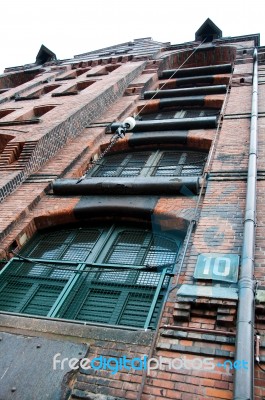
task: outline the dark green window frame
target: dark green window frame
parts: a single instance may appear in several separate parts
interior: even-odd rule
[[[87,176],[96,177],[134,177],[139,176],[143,177],[154,176],[198,176],[202,175],[205,163],[207,158],[207,154],[202,152],[190,151],[168,150],[157,150],[153,151],[148,151],[124,152],[111,154],[106,156],[100,161],[88,172]]]
[[[115,225],[106,227],[87,227],[56,230],[50,232],[38,233],[20,253],[20,257],[14,257],[3,270],[0,275],[0,311],[4,312],[70,320],[96,324],[104,324],[149,329],[155,328],[160,309],[172,272],[174,268],[182,239],[178,234],[165,235],[160,233],[153,233],[149,230]]]

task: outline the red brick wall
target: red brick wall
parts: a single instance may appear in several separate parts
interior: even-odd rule
[[[206,54],[201,50],[189,60],[188,67],[231,62],[235,57],[235,47],[239,46],[232,84],[220,130],[192,130],[188,132],[187,145],[191,148],[207,150],[214,141],[215,148],[207,182],[198,206],[198,213],[194,214],[199,196],[160,196],[155,208],[153,218],[160,219],[162,228],[166,230],[176,228],[186,232],[195,216],[198,220],[189,242],[181,271],[173,279],[173,285],[179,285],[169,293],[161,318],[157,333],[141,332],[142,344],[136,334],[120,336],[111,341],[109,336],[102,339],[92,335],[87,337],[91,346],[88,355],[91,359],[100,355],[118,357],[128,353],[132,358],[146,354],[152,357],[163,357],[169,362],[176,358],[196,359],[213,358],[215,362],[223,363],[227,359],[233,360],[236,328],[236,301],[199,297],[193,301],[177,297],[177,291],[180,284],[195,284],[193,273],[199,254],[204,252],[240,254],[242,243],[243,221],[245,201],[252,86],[248,83],[238,81],[242,77],[251,77],[253,66],[248,54],[243,56],[240,45],[249,48],[254,45],[252,41],[239,43],[233,43],[233,47],[218,47]],[[45,115],[41,125],[27,127],[25,131],[18,134],[15,139],[39,141],[32,155],[32,159],[20,181],[35,171],[34,182],[27,181],[5,199],[2,205],[1,226],[1,257],[10,256],[10,247],[21,247],[37,230],[68,222],[76,222],[73,211],[80,197],[59,197],[52,194],[48,176],[67,177],[79,177],[85,171],[94,155],[101,152],[110,140],[110,136],[105,134],[105,127],[95,124],[107,124],[133,114],[146,102],[140,99],[140,92],[158,87],[157,70],[178,67],[190,52],[166,52],[162,55],[169,56],[155,63],[133,62],[123,65],[102,80],[94,84],[77,96],[52,98],[48,96],[26,104],[18,102],[5,103],[5,107],[18,105],[23,107],[11,115],[13,119],[40,104],[57,104],[56,108]],[[90,392],[125,399],[137,399],[140,392],[142,400],[178,399],[187,400],[233,399],[233,372],[217,366],[213,371],[161,368],[146,375],[141,372],[133,374],[124,371],[114,375],[103,370],[93,374],[79,370],[68,384],[72,391],[72,399],[81,398]],[[264,253],[263,210],[264,187],[262,177],[258,182],[258,217],[256,249],[256,278],[263,284]],[[260,400],[264,397],[263,371],[256,370],[256,400]],[[260,119],[260,148],[259,169],[263,169],[264,133],[264,123]],[[264,335],[264,307],[260,304],[257,313],[257,329]],[[112,150],[127,150],[129,135]],[[263,112],[263,86],[261,86],[260,112]],[[11,173],[3,176],[8,184],[14,177]],[[64,89],[73,85],[73,81],[65,81]],[[47,176],[46,181],[39,178],[42,174]],[[94,123],[89,128],[85,127],[89,122]],[[77,80],[83,80],[82,74]],[[37,334],[42,334],[40,327]]]

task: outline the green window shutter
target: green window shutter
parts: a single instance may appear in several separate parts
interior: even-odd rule
[[[25,298],[32,287],[33,284],[28,283],[28,284],[17,285],[17,283],[13,282],[9,282],[7,281],[0,289],[0,310],[2,311],[17,312],[21,312],[23,303],[24,303]]]
[[[110,288],[110,290],[83,286],[81,289],[82,292],[73,299],[67,311],[62,314],[62,318],[72,319],[92,322],[99,323],[104,323],[109,324],[120,296],[120,291],[113,290]]]
[[[164,292],[169,281],[166,271],[170,272],[176,260],[180,241],[177,237],[167,237],[142,229],[130,229],[122,227],[106,227],[97,229],[89,228],[62,230],[38,235],[24,248],[23,257],[30,257],[31,261],[21,260],[17,258],[13,258],[0,274],[0,311],[50,317],[84,321],[95,323],[132,326],[141,328],[154,327],[158,316]],[[58,259],[52,259],[52,254],[58,254]]]
[[[157,285],[160,277],[159,273],[150,273],[138,271],[123,273],[123,281],[121,277],[122,271],[118,272],[104,269],[104,271],[100,270],[88,273],[81,285],[77,285],[66,303],[56,317],[98,323],[104,323],[114,325],[122,325],[143,328],[149,312],[152,303],[154,299]],[[156,310],[160,307],[162,296],[160,295],[156,306]],[[156,311],[150,325],[154,326],[157,315]],[[152,280],[148,282],[148,275],[152,276]],[[115,278],[119,275],[120,278],[118,283]],[[133,279],[128,279],[129,275],[133,275]],[[142,275],[141,282],[138,278]],[[145,280],[142,274],[146,275]]]
[[[179,244],[174,240],[158,235],[152,235],[151,231],[139,230],[116,229],[108,241],[108,251],[104,250],[105,254],[101,255],[97,263],[101,261],[103,265],[116,264],[120,270],[112,270],[105,267],[101,269],[94,268],[84,275],[75,286],[57,317],[95,322],[139,327],[143,328],[147,319],[151,305],[157,295],[157,287],[160,282],[161,273],[135,270],[122,270],[120,265],[139,265],[166,268],[171,271],[179,249]],[[167,287],[168,277],[162,283],[161,290],[149,325],[153,328],[161,305],[162,291]]]
[[[164,237],[161,235],[152,235],[149,243],[148,250],[145,254],[144,264],[153,266],[157,267],[161,267],[165,266],[172,267],[176,260],[179,249],[179,243],[174,240]]]
[[[47,316],[54,303],[59,296],[68,280],[73,273],[67,270],[72,266],[67,265],[64,270],[56,270],[56,265],[49,265],[34,263],[22,262],[12,259],[0,275],[0,310],[5,311],[34,315]]]
[[[27,303],[23,308],[22,312],[26,314],[36,315],[43,316],[47,316],[54,303],[57,299],[61,292],[64,286],[59,285],[37,284],[34,291],[30,299]]]
[[[138,294],[132,291],[128,296],[122,312],[118,321],[120,325],[131,326],[139,327],[140,328],[144,327],[146,319],[154,297],[154,293],[147,293],[142,295],[140,299]],[[148,327],[155,328],[160,309],[162,302],[162,296],[159,296],[156,303],[156,307],[150,323]]]

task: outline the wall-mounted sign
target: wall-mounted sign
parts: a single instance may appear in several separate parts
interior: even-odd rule
[[[238,279],[239,260],[239,256],[234,254],[205,253],[201,253],[198,257],[197,263],[195,269],[194,278],[199,279],[215,280],[235,283]]]

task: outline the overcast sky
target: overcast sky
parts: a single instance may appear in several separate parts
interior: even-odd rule
[[[42,43],[56,54],[58,59],[70,58],[77,54],[143,37],[151,37],[155,40],[174,44],[194,40],[194,33],[208,16],[222,31],[224,36],[234,36],[255,33],[261,33],[261,45],[265,45],[264,1],[258,0],[223,0],[219,1],[197,0],[133,0],[129,1],[123,0],[42,0],[9,0],[1,2],[0,43],[0,74],[7,67],[21,65],[35,61],[36,55]]]

